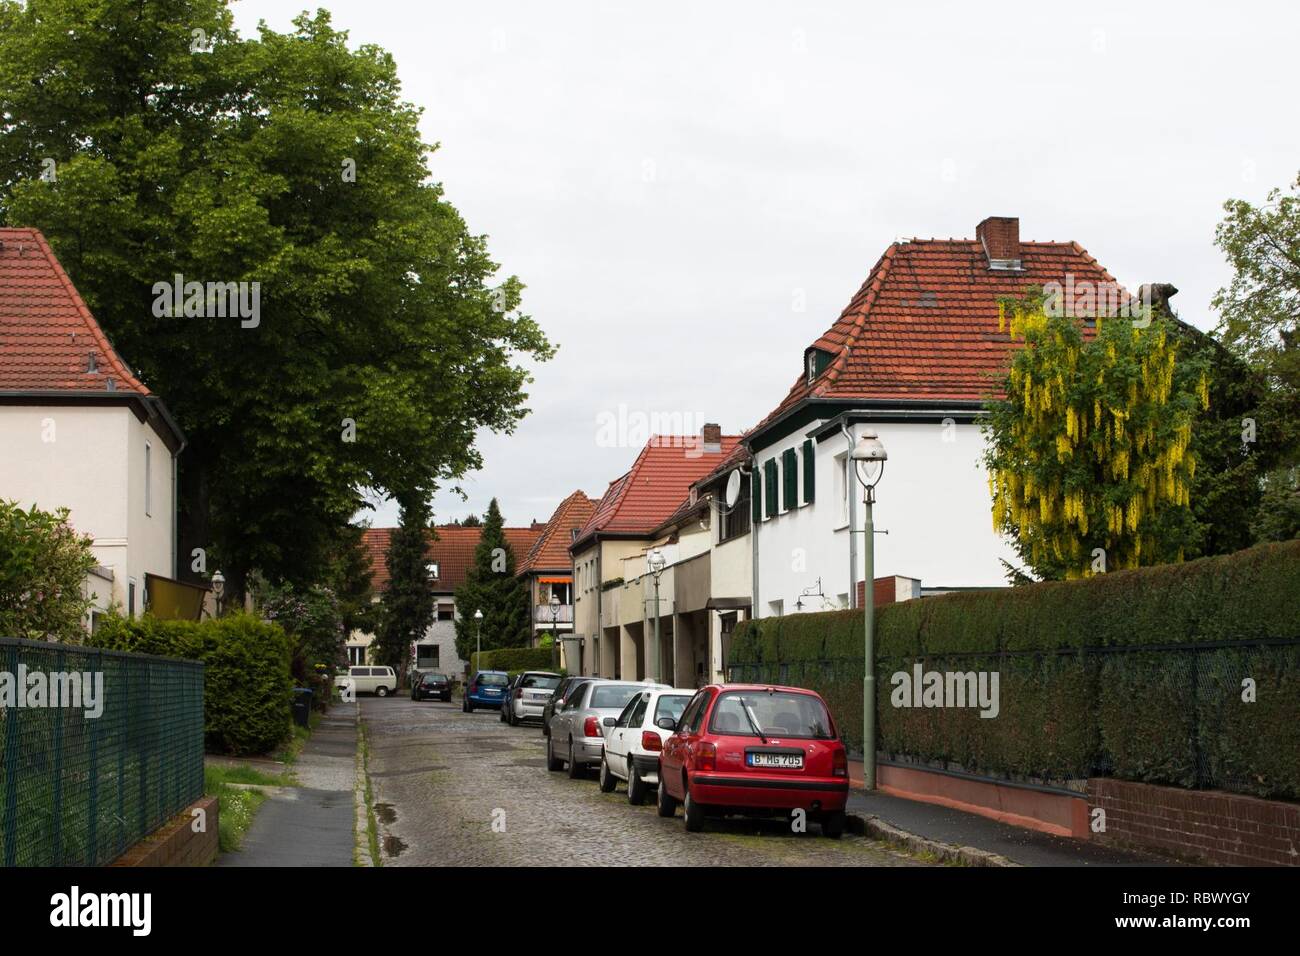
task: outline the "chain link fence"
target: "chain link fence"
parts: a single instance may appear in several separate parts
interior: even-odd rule
[[[204,794],[204,669],[201,662],[15,639],[0,639],[0,861],[6,866],[90,866],[107,864]]]
[[[876,674],[879,752],[892,758],[968,771],[999,780],[1076,781],[1099,775],[1192,788],[1220,789],[1263,796],[1300,798],[1300,639],[941,654],[878,658]],[[826,698],[848,747],[862,753],[863,660],[859,658],[733,662],[727,672],[730,681],[792,685],[811,688]],[[919,663],[922,674],[998,673],[997,716],[984,720],[976,708],[894,706],[895,674],[906,674],[909,695]]]

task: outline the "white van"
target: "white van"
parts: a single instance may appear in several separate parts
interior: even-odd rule
[[[387,666],[350,666],[346,674],[336,675],[335,682],[341,689],[351,686],[353,693],[373,693],[380,697],[385,697],[398,687],[394,669]]]

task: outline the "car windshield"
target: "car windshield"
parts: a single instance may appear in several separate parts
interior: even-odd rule
[[[647,689],[641,685],[607,684],[609,685],[595,685],[592,691],[589,707],[599,709],[622,709],[634,695]]]
[[[665,717],[669,717],[675,721],[679,720],[687,704],[691,700],[691,695],[664,695],[659,698],[656,706],[654,718],[656,722]]]
[[[554,689],[559,683],[561,678],[557,676],[537,675],[531,675],[523,677],[522,686],[526,688],[547,689]]]
[[[479,675],[479,684],[487,686],[505,686],[508,682],[507,675],[499,673],[483,673]]]
[[[830,718],[822,701],[813,695],[786,691],[732,691],[722,693],[714,709],[710,725],[710,732],[735,736],[830,739],[832,735]]]

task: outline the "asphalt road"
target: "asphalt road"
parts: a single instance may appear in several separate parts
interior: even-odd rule
[[[600,794],[593,773],[581,781],[545,770],[544,739],[536,724],[510,728],[493,712],[462,713],[458,703],[414,702],[407,697],[362,698],[360,706],[369,749],[368,769],[380,830],[381,852],[384,866],[563,865],[915,866],[923,862],[879,842],[847,834],[839,841],[826,840],[814,823],[797,835],[785,821],[711,820],[703,833],[686,833],[680,811],[674,819],[659,819],[653,804],[631,807],[622,784],[612,794]]]

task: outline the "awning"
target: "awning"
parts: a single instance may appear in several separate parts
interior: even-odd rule
[[[706,604],[706,608],[713,610],[735,610],[746,609],[750,607],[752,603],[751,599],[747,597],[711,597]]]
[[[538,579],[540,583],[547,584],[565,584],[572,583],[572,575],[566,576],[543,576]]]
[[[178,581],[150,573],[145,574],[145,583],[149,612],[157,619],[199,621],[202,612],[205,596],[209,593],[207,588]]]

